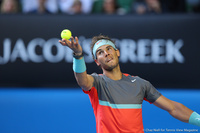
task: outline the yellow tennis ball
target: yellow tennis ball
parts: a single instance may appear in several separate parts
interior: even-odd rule
[[[64,29],[61,33],[61,38],[64,39],[69,40],[72,35],[71,31],[67,29]]]

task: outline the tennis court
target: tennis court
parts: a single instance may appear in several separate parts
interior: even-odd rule
[[[0,88],[0,133],[81,133],[96,133],[95,124],[95,120],[93,112],[88,96],[82,92],[80,88],[68,88],[64,89],[56,88]],[[145,101],[143,103],[143,116],[144,128],[145,132],[200,132],[200,128],[186,123],[181,122],[175,119],[165,111],[164,111],[149,103]],[[199,98],[200,90],[198,89],[168,89],[158,89],[164,96],[172,100],[177,101],[194,110],[195,111],[199,112],[200,108],[200,96]]]

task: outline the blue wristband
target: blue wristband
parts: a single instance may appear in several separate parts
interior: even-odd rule
[[[73,58],[73,71],[77,73],[82,73],[86,71],[86,67],[84,59],[84,57],[83,57],[80,59]]]
[[[189,119],[189,123],[197,126],[200,126],[200,115],[198,113],[194,112],[193,112],[190,117]]]

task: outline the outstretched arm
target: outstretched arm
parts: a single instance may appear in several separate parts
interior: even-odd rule
[[[87,91],[91,89],[93,85],[94,80],[92,76],[88,74],[87,75],[86,68],[84,58],[82,55],[82,48],[80,44],[79,45],[78,37],[75,37],[75,41],[73,37],[71,37],[71,41],[69,40],[63,39],[58,41],[64,46],[66,46],[70,48],[74,52],[73,65],[74,74],[77,81],[77,82],[81,88]]]
[[[200,126],[200,121],[198,121],[198,120],[200,116],[195,112],[188,108],[182,104],[171,100],[169,99],[168,99],[162,95],[153,103],[153,104],[158,107],[167,111],[171,115],[175,118],[181,121],[192,124],[199,126]]]

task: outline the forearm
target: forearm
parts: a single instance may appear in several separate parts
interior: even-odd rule
[[[195,125],[200,126],[200,115],[188,108],[182,104],[168,99],[162,95],[153,103],[153,104],[158,107],[165,110],[170,113],[173,117],[181,121]]]
[[[200,115],[197,113],[191,110],[182,104],[175,102],[173,102],[174,104],[175,109],[173,111],[169,112],[172,116],[184,122],[185,122],[198,126],[200,126]]]
[[[68,47],[73,50],[73,69],[75,77],[77,81],[77,82],[81,88],[87,91],[87,90],[91,89],[94,80],[92,76],[87,74],[86,71],[86,65],[84,59],[81,45],[78,42],[78,37],[75,37],[76,42],[75,42],[73,37],[71,35],[71,41],[69,40],[63,39],[58,41],[64,46],[68,46]]]
[[[73,59],[73,69],[75,77],[79,86],[83,89],[87,91],[87,90],[91,89],[93,81],[93,80],[92,76],[88,75],[86,72],[86,67],[84,59],[84,57],[82,57],[78,59],[74,58]]]
[[[191,115],[193,112],[193,111],[182,104],[177,102],[172,101],[174,106],[173,110],[168,111],[173,117],[181,121],[188,123],[189,121],[189,119]]]

